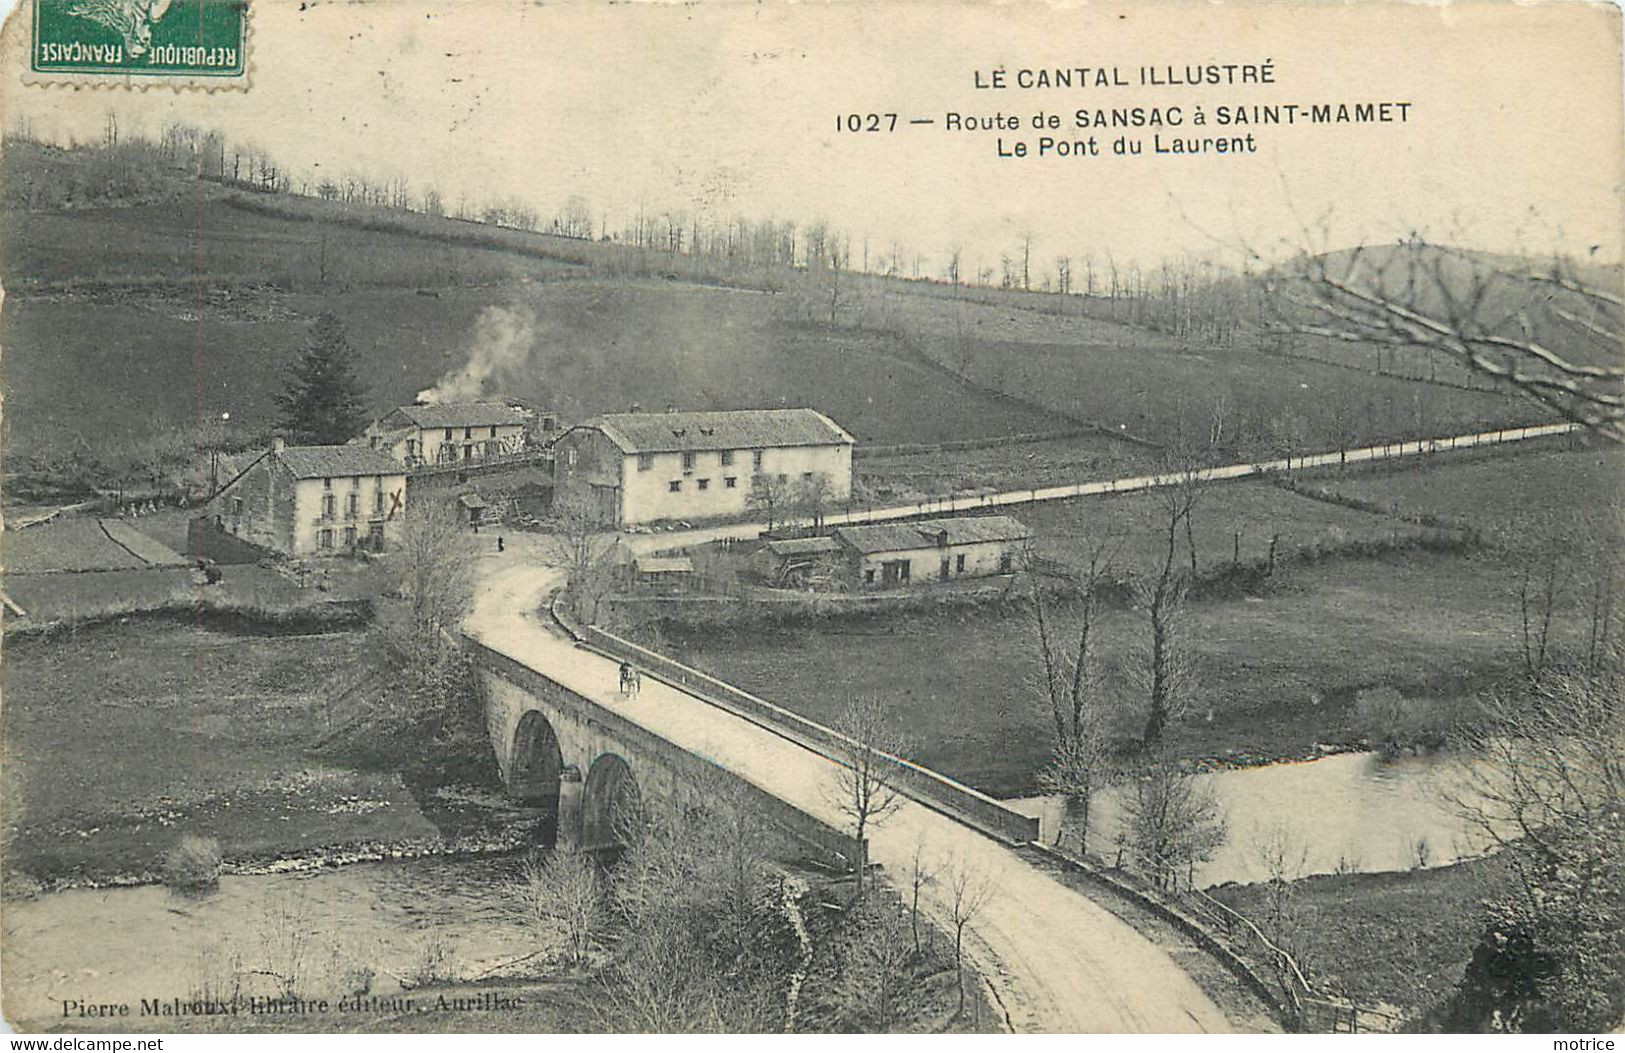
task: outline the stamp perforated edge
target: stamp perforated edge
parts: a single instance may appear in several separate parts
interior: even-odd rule
[[[241,73],[229,76],[202,76],[180,73],[133,74],[61,72],[41,72],[33,69],[32,50],[34,37],[36,0],[22,0],[15,7],[4,29],[5,34],[18,33],[23,43],[18,51],[20,82],[30,88],[146,93],[150,92],[179,91],[209,93],[246,91],[250,89],[254,71],[252,3],[245,3],[242,12],[242,38],[243,60]]]

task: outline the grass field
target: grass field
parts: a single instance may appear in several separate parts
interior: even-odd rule
[[[1305,497],[1266,482],[1213,484],[1202,491],[1192,517],[1198,574],[1207,574],[1236,562],[1246,565],[1266,562],[1273,537],[1278,560],[1283,562],[1308,549],[1334,551],[1350,543],[1388,542],[1417,533],[1415,526],[1397,520]],[[1038,553],[1074,567],[1087,558],[1088,549],[1106,537],[1116,538],[1114,567],[1135,574],[1155,573],[1166,556],[1167,513],[1162,495],[1148,494],[1097,497],[1031,504],[1013,512],[1036,533]],[[1176,545],[1176,561],[1189,567],[1190,541],[1181,528]]]
[[[1333,560],[1290,570],[1266,598],[1195,604],[1188,616],[1188,638],[1198,675],[1196,710],[1170,738],[1175,753],[1190,758],[1302,755],[1317,744],[1355,741],[1352,694],[1363,686],[1390,685],[1412,695],[1449,701],[1508,666],[1513,639],[1514,606],[1493,570],[1476,559],[1419,554],[1378,560]],[[1006,797],[1031,792],[1034,772],[1047,761],[1047,716],[1035,702],[1039,664],[1032,624],[1018,609],[959,609],[933,614],[774,628],[688,631],[666,626],[663,641],[697,666],[816,720],[832,720],[851,695],[874,694],[888,700],[897,728],[908,730],[916,759],[985,791]],[[1145,635],[1141,615],[1112,611],[1099,631],[1108,660],[1120,667]],[[1123,735],[1138,731],[1139,714],[1127,708],[1118,725]],[[1128,690],[1118,675],[1112,688],[1121,698]]]
[[[1155,464],[1155,452],[1102,436],[1083,436],[974,449],[880,454],[861,457],[854,461],[854,475],[875,500],[905,502],[972,489],[1057,485],[1093,479],[1105,479],[1143,473]]]
[[[1241,348],[1209,350],[1090,341],[1067,344],[1020,342],[992,335],[966,350],[945,336],[921,343],[929,357],[948,364],[965,363],[965,373],[980,385],[1026,399],[1064,414],[1164,442],[1179,433],[1206,440],[1212,408],[1222,402],[1226,419],[1221,441],[1228,451],[1242,456],[1282,447],[1281,430],[1289,429],[1298,450],[1326,451],[1378,439],[1471,432],[1500,423],[1546,420],[1545,413],[1513,397],[1425,384],[1302,359],[1287,359]]]
[[[394,774],[353,771],[321,761],[308,752],[323,729],[323,691],[354,674],[359,637],[241,637],[171,626],[133,624],[90,630],[48,640],[7,641],[5,710],[7,867],[41,879],[99,877],[145,870],[187,831],[218,837],[228,859],[305,852],[336,843],[401,840],[436,834]]]
[[[1082,420],[1164,441],[1181,431],[1206,433],[1209,408],[1220,397],[1227,404],[1226,451],[1274,441],[1269,421],[1295,420],[1306,447],[1417,432],[1441,433],[1534,416],[1523,402],[1248,351],[1183,351],[1158,332],[1050,309],[1044,297],[982,289],[958,299],[927,283],[853,277],[832,328],[808,278],[786,271],[736,274],[721,285],[714,261],[284,195],[251,195],[200,182],[175,202],[62,212],[8,210],[0,237],[0,262],[12,276],[0,326],[7,357],[8,448],[24,454],[74,441],[118,444],[163,427],[231,415],[243,427],[268,427],[287,366],[317,313],[332,310],[345,324],[378,409],[400,404],[465,360],[481,310],[503,306],[530,320],[530,341],[490,393],[528,397],[571,418],[630,407],[732,408],[809,404],[826,411],[865,443],[921,443],[1063,429]]]
[[[1625,451],[1601,446],[1576,449],[1545,448],[1509,456],[1481,456],[1376,473],[1363,473],[1318,480],[1313,484],[1333,492],[1411,515],[1426,515],[1462,524],[1516,543],[1519,538],[1549,534],[1555,517],[1566,525],[1620,531],[1625,503]]]
[[[19,530],[10,530],[0,533],[0,564],[7,575],[36,573],[46,571],[88,571],[142,568],[148,566],[145,561],[111,539],[94,518],[85,516],[71,516]]]

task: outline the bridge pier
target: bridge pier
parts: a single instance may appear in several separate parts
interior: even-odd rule
[[[577,765],[571,764],[562,769],[556,810],[554,847],[568,851],[580,850],[585,847],[582,842],[582,801],[585,782],[580,769]]]

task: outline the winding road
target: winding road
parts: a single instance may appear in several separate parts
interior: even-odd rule
[[[910,872],[917,844],[929,866],[959,868],[992,886],[994,892],[972,924],[972,957],[997,994],[1013,1030],[1020,1032],[1202,1032],[1230,1030],[1225,1015],[1165,952],[1113,915],[982,834],[910,799],[870,833],[870,856],[900,881]],[[683,749],[706,758],[840,829],[846,825],[832,801],[837,800],[835,764],[821,755],[650,676],[638,697],[629,701],[618,692],[618,664],[557,634],[544,610],[548,596],[563,583],[563,571],[545,566],[543,540],[531,536],[512,540],[506,552],[482,556],[477,601],[464,629],[483,643],[541,671],[569,689],[618,712]],[[929,907],[939,918],[948,916],[945,882],[928,888]]]
[[[994,990],[1016,1032],[1217,1032],[1231,1029],[1223,1012],[1163,950],[1103,908],[1028,863],[1002,844],[910,798],[870,833],[870,858],[900,880],[911,871],[917,848],[939,873],[951,868],[968,872],[995,890],[971,925],[971,956]],[[701,756],[841,829],[835,762],[765,728],[750,722],[651,676],[635,700],[620,695],[617,663],[558,634],[544,609],[550,594],[563,585],[564,571],[547,565],[546,538],[524,534],[510,539],[505,553],[487,552],[481,559],[475,606],[464,626],[470,635],[688,751]],[[1240,479],[1278,471],[1393,459],[1554,436],[1574,430],[1572,425],[1545,425],[1200,470],[1204,481]],[[953,498],[825,516],[826,525],[965,511],[1074,497],[1148,490],[1180,481],[1173,475],[1146,476]],[[627,537],[633,551],[646,552],[716,540],[760,536],[762,523],[735,524]],[[949,916],[945,881],[926,887],[927,907],[941,919]]]

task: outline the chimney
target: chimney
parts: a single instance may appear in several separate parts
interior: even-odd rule
[[[283,452],[285,448],[285,441],[282,437],[278,436],[272,438],[271,449],[272,454],[279,454]]]

